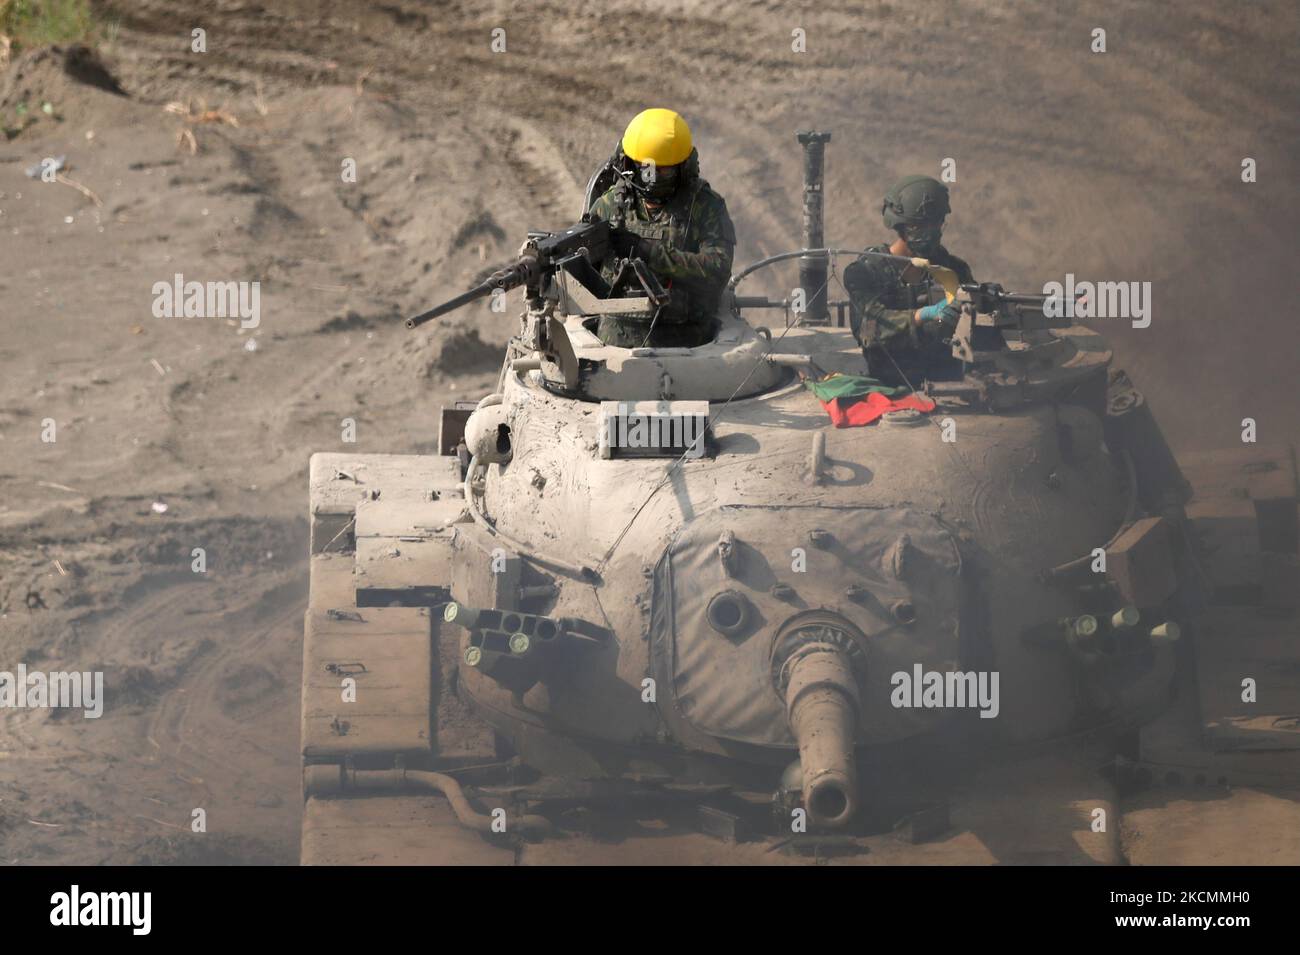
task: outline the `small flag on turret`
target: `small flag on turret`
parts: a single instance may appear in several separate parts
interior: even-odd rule
[[[805,379],[804,384],[817,398],[827,412],[836,428],[862,426],[872,423],[888,412],[907,409],[930,413],[936,407],[933,400],[914,393],[906,387],[886,385],[870,377],[837,373],[833,373],[821,379]]]

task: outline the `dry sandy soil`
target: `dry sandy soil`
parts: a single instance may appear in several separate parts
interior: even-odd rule
[[[312,450],[421,451],[433,446],[439,404],[485,393],[514,320],[475,306],[413,334],[398,319],[455,292],[512,253],[528,228],[560,227],[580,213],[581,189],[630,116],[649,104],[676,107],[692,123],[705,175],[727,199],[741,237],[738,264],[798,244],[799,128],[828,128],[828,239],[846,246],[881,241],[878,198],[893,177],[957,160],[949,243],[985,279],[1028,290],[1062,277],[1153,282],[1153,324],[1099,323],[1181,447],[1231,445],[1248,416],[1270,442],[1300,435],[1294,269],[1300,218],[1300,24],[1291,2],[1146,4],[977,2],[604,2],[597,17],[588,4],[331,0],[123,0],[95,5],[120,27],[101,49],[111,81],[48,51],[20,58],[0,76],[0,109],[7,124],[23,102],[38,119],[0,149],[0,663],[108,671],[108,712],[98,721],[47,711],[6,711],[0,719],[0,862],[296,862],[298,834],[297,694],[306,585],[306,465]],[[155,319],[151,286],[178,273],[189,279],[261,282],[261,327],[215,319]],[[23,175],[41,157],[67,155],[66,175],[95,195]],[[238,122],[190,122],[165,106],[223,109]],[[187,838],[194,807],[206,809],[209,839]],[[193,28],[206,29],[208,53],[188,51]],[[1107,30],[1107,53],[1089,52],[1093,27]],[[1241,182],[1242,158],[1258,161],[1258,182]],[[342,418],[356,419],[356,445],[342,444]],[[190,571],[194,547],[206,549],[207,573]],[[491,52],[493,28],[506,29],[506,52]],[[341,180],[344,159],[356,159],[358,182]],[[791,51],[793,30],[806,30],[806,53]],[[40,440],[45,418],[56,421],[56,442]]]

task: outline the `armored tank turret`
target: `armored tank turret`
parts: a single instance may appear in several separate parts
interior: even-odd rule
[[[719,307],[712,341],[694,348],[614,348],[594,334],[601,315],[653,316],[658,283],[630,262],[628,285],[615,295],[593,269],[609,244],[603,222],[530,236],[518,262],[457,301],[523,285],[526,305],[493,391],[470,407],[442,409],[436,455],[316,454],[312,460],[312,578],[304,661],[305,861],[492,861],[523,850],[539,861],[694,859],[770,862],[774,845],[816,854],[833,845],[848,858],[903,825],[918,841],[1036,798],[1063,805],[1075,798],[1003,781],[997,798],[970,796],[969,785],[1001,767],[1097,739],[1121,746],[1172,702],[1183,630],[1200,597],[1184,526],[1187,484],[1140,395],[1116,368],[1104,337],[1053,313],[1041,296],[1014,296],[993,285],[961,286],[932,269],[932,294],[950,296],[961,308],[944,374],[907,381],[915,406],[886,411],[869,427],[835,428],[811,385],[866,373],[862,349],[849,327],[849,305],[825,290],[846,253],[821,243],[821,134],[807,134],[805,244],[735,275]],[[798,260],[800,277],[824,286],[785,302],[740,293],[748,274]],[[1108,848],[1078,848],[1077,829],[1050,815],[1023,825],[1029,841],[1107,859]],[[593,831],[638,820],[613,846]],[[982,858],[974,849],[954,847],[943,862]]]

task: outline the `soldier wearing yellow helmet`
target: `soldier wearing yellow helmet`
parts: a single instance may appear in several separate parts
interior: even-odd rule
[[[601,269],[608,280],[615,275],[621,258],[642,258],[670,293],[670,300],[652,320],[633,320],[623,317],[603,317],[597,333],[605,343],[633,348],[644,345],[691,347],[709,341],[714,333],[713,320],[721,293],[730,275],[736,236],[723,199],[699,176],[698,159],[686,121],[672,110],[656,108],[643,111],[631,121],[611,162],[619,180],[591,204],[589,214],[626,230],[621,244]]]

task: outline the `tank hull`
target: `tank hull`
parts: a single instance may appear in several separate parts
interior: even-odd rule
[[[893,861],[1110,863],[1124,861],[1115,828],[1088,838],[1096,810],[1119,814],[1118,787],[1155,775],[1217,781],[1285,778],[1276,761],[1217,755],[1197,743],[1196,659],[1221,630],[1185,615],[1186,639],[1108,655],[1073,629],[1088,614],[1112,637],[1126,593],[1143,605],[1143,625],[1181,604],[1189,570],[1160,549],[1169,494],[1149,493],[1105,406],[1108,351],[1074,329],[1058,383],[1012,403],[998,396],[978,409],[944,401],[931,416],[896,415],[870,427],[838,430],[790,370],[803,360],[852,373],[861,360],[845,330],[793,328],[778,342],[791,363],[757,394],[708,402],[709,432],[702,454],[619,455],[605,432],[613,406],[556,392],[544,367],[507,364],[498,392],[480,404],[492,411],[486,447],[501,458],[467,468],[453,455],[316,455],[312,469],[312,584],[304,662],[305,861],[460,862],[478,845],[483,862],[673,861],[771,863]],[[805,761],[855,779],[853,824],[833,835],[781,838],[808,792],[799,757],[807,725],[832,726],[834,739],[804,746]],[[403,774],[433,771],[461,781],[480,813],[502,812],[504,832],[432,838],[460,821],[442,797],[405,791]],[[835,658],[812,689],[831,722],[793,716],[791,670],[810,646]],[[699,402],[675,355],[636,354],[638,379],[670,378],[661,399],[669,411]],[[442,619],[451,603],[493,616],[504,643],[494,649],[478,630]],[[1276,601],[1281,587],[1229,583],[1214,599]],[[541,811],[566,838],[557,840],[511,827]],[[1277,540],[1278,493],[1262,489],[1263,536]],[[359,827],[375,834],[375,852],[358,854],[351,842]],[[526,630],[534,645],[511,661],[510,637]],[[352,679],[360,706],[340,707],[339,689]],[[588,358],[587,372],[609,387],[608,366]],[[1110,568],[1092,566],[1099,549],[1117,560]],[[514,668],[482,666],[493,653]]]

